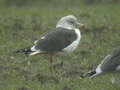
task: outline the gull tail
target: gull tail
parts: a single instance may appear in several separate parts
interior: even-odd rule
[[[96,71],[94,70],[92,70],[88,72],[83,75],[83,77],[91,77],[96,74]]]
[[[98,72],[95,70],[93,70],[88,72],[83,76],[86,77],[94,78],[102,74],[102,72]]]
[[[41,51],[37,50],[34,49],[34,47],[30,48],[30,47],[22,49],[16,51],[16,53],[23,53],[23,54],[31,56],[34,55],[41,53]]]
[[[22,53],[27,55],[33,52],[33,50],[32,52],[30,47],[27,48],[21,49],[16,51],[16,53]]]

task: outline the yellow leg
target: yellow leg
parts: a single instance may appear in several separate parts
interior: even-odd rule
[[[50,72],[54,72],[53,63],[53,59],[51,55],[50,57]]]

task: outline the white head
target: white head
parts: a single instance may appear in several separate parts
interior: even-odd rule
[[[65,16],[61,18],[58,22],[56,26],[56,28],[61,27],[69,29],[79,28],[81,25],[84,25],[79,23],[78,22],[75,16],[71,15],[67,15],[69,16]]]

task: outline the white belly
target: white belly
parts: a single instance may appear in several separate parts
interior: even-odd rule
[[[79,42],[81,38],[81,34],[79,29],[75,29],[75,31],[77,35],[77,39],[76,40],[71,43],[73,44],[71,44],[62,50],[66,53],[70,53],[74,51],[78,46]]]

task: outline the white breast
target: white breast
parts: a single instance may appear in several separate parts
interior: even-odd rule
[[[69,53],[74,51],[78,46],[79,42],[81,38],[81,34],[79,28],[78,30],[76,27],[75,32],[77,35],[77,39],[76,40],[71,43],[73,44],[71,44],[62,50],[66,53]]]

